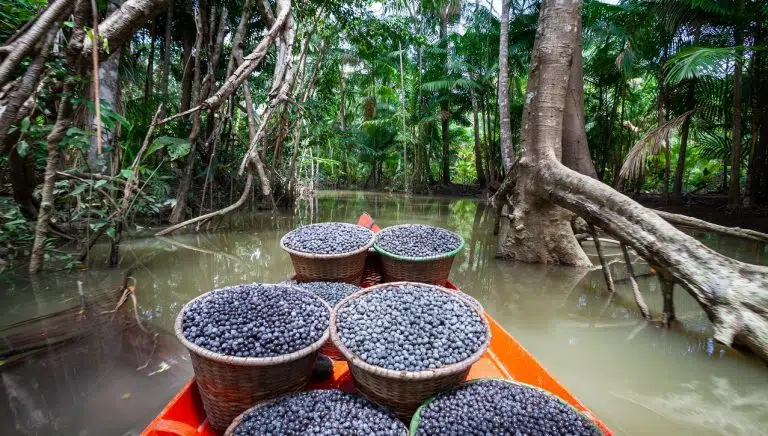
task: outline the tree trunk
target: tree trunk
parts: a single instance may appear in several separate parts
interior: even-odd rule
[[[766,165],[767,161],[766,157],[768,136],[768,102],[766,98],[765,75],[768,59],[762,50],[753,50],[753,71],[752,75],[753,115],[752,125],[754,149],[750,155],[750,163],[748,171],[748,190],[751,205],[757,205],[765,199],[766,193]],[[763,27],[761,14],[756,21],[755,46],[768,43]]]
[[[446,185],[450,184],[450,134],[449,130],[450,126],[450,109],[447,92],[443,91],[440,100],[441,137],[442,147],[441,174],[441,182]],[[446,16],[442,16],[440,23],[439,30],[440,46],[443,51],[442,58],[442,65],[446,74],[447,74],[448,47],[447,32],[448,21]]]
[[[490,102],[487,102],[485,98],[481,98],[481,115],[484,131],[486,160],[487,164],[489,183],[493,183],[497,181],[496,166],[493,152],[494,146],[491,135],[490,114]]]
[[[151,33],[150,40],[151,38],[150,49],[146,73],[144,92],[144,100],[147,101],[149,100],[153,92],[154,61],[155,52],[156,32],[156,20],[153,20],[151,26]]]
[[[188,194],[191,187],[192,178],[194,167],[197,144],[200,133],[200,112],[196,111],[192,116],[192,128],[188,137],[190,144],[190,150],[186,160],[179,186],[178,186],[175,200],[176,202],[169,217],[170,224],[177,224],[183,221],[186,214],[186,207]],[[193,72],[193,82],[191,104],[196,105],[202,97],[200,96],[201,88],[201,48],[203,36],[200,31],[196,37]]]
[[[509,103],[509,73],[508,69],[509,59],[508,49],[509,37],[509,17],[512,0],[503,0],[501,15],[499,53],[498,94],[498,106],[500,114],[500,149],[504,173],[509,171],[514,160],[514,151],[512,141],[512,136]]]
[[[741,49],[737,49],[734,74],[733,105],[731,137],[732,146],[731,155],[731,176],[730,185],[728,193],[728,208],[732,210],[741,208],[740,189],[741,153],[741,104],[743,57]],[[744,21],[741,17],[736,26],[734,36],[735,46],[740,47],[744,42]],[[744,0],[739,0],[738,7],[738,14],[740,18],[744,11]]]
[[[119,76],[120,58],[120,47],[116,47],[115,53],[99,65],[99,99],[115,112],[119,112],[120,90]],[[91,172],[102,174],[111,174],[110,163],[112,159],[110,151],[115,131],[102,124],[101,144],[108,146],[102,149],[101,155],[98,154],[98,142],[95,135],[96,125],[101,120],[96,120],[94,114],[90,114],[89,124],[94,134],[90,139],[87,157]],[[120,7],[121,0],[108,1],[107,10],[107,15],[111,14]]]
[[[675,172],[675,177],[672,198],[676,201],[682,200],[682,192],[683,178],[685,170],[685,164],[690,128],[692,115],[686,117],[681,127],[681,133],[678,160]],[[695,79],[689,82],[686,94],[685,110],[689,111],[693,109],[695,105]]]
[[[400,91],[402,115],[403,153],[403,179],[405,192],[409,192],[408,166],[407,153],[408,140],[407,139],[406,113],[405,100],[404,79],[403,56],[402,44],[399,42],[399,49],[400,73],[401,89]]]
[[[621,242],[631,246],[667,280],[673,280],[693,296],[713,323],[715,340],[728,345],[739,343],[747,346],[763,359],[768,358],[768,268],[744,263],[725,257],[678,230],[654,213],[600,182],[570,169],[560,163],[559,153],[566,89],[562,79],[566,74],[573,44],[569,43],[580,16],[580,0],[543,0],[529,80],[529,99],[526,103],[521,139],[525,141],[514,190],[523,197],[523,206],[535,204],[537,209],[549,212],[558,205],[580,215]],[[563,250],[555,244],[538,248],[549,251],[549,256],[540,256],[539,262],[558,258],[555,254]],[[548,216],[538,212],[538,221],[547,221]],[[519,236],[528,230],[513,228]],[[528,238],[523,237],[518,244],[527,242]],[[522,205],[519,196],[515,205]],[[551,234],[551,224],[545,234]]]
[[[478,182],[481,188],[487,187],[488,182],[486,178],[482,155],[482,147],[480,139],[478,109],[477,97],[475,92],[471,90],[471,101],[473,113],[474,150],[475,156],[475,164]]]
[[[340,78],[340,96],[339,119],[339,127],[342,132],[346,131],[346,117],[345,94],[345,80],[343,68],[343,65],[341,65],[339,74]]]
[[[191,100],[193,80],[193,74],[194,62],[192,57],[195,44],[196,32],[195,28],[188,26],[184,29],[182,45],[182,61],[184,65],[181,83],[182,90],[180,108],[181,113],[191,108]]]
[[[664,86],[666,62],[667,61],[668,45],[663,46],[658,83],[657,110],[657,126],[661,126],[666,122],[665,109],[666,86]],[[663,196],[666,202],[669,198],[669,184],[671,165],[671,157],[669,139],[668,134],[661,139],[664,152],[664,166]]]
[[[169,102],[168,86],[169,76],[169,69],[171,61],[171,42],[172,34],[173,12],[173,2],[171,1],[168,6],[168,10],[166,15],[163,51],[163,60],[161,82],[161,93],[163,98],[163,102],[166,106]]]
[[[59,155],[58,146],[69,128],[73,111],[72,98],[77,89],[76,84],[76,79],[82,72],[79,54],[85,35],[85,24],[90,14],[90,3],[81,0],[75,5],[74,16],[75,24],[67,48],[67,72],[57,110],[56,122],[46,139],[46,151],[47,155],[44,182],[41,191],[41,199],[28,271],[32,274],[40,273],[44,262],[44,253],[49,226],[54,210],[54,195],[53,190],[55,181]]]
[[[545,0],[541,10],[529,75],[526,102],[523,114],[521,134],[521,157],[517,170],[517,179],[512,191],[512,213],[505,214],[500,227],[498,256],[512,260],[536,263],[572,265],[586,267],[592,264],[574,237],[570,222],[570,213],[532,192],[539,176],[539,162],[547,158],[560,163],[562,151],[563,119],[568,83],[562,79],[570,76],[570,68],[574,47],[580,45],[580,35],[577,31],[581,5],[578,0]]]
[[[583,63],[582,54],[582,33],[581,20],[578,20],[575,41],[573,47],[563,119],[563,126],[562,141],[563,145],[562,158],[562,163],[566,166],[587,176],[597,179],[597,174],[590,153],[585,130],[584,99]]]

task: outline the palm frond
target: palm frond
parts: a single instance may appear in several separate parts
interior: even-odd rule
[[[729,61],[734,58],[737,47],[689,47],[681,50],[670,59],[668,65],[668,70],[665,81],[669,85],[674,85],[684,80],[702,76],[724,76],[728,68]]]
[[[423,83],[422,88],[427,91],[432,92],[457,89],[471,89],[469,88],[477,89],[481,87],[477,83],[471,80],[463,78],[456,79],[444,79]]]
[[[693,110],[686,112],[674,119],[660,125],[649,132],[631,148],[625,159],[619,174],[621,180],[629,180],[636,179],[644,173],[647,157],[659,154],[662,150],[666,139],[671,131],[681,125],[687,117],[693,113]]]

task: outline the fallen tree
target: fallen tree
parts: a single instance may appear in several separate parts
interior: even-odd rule
[[[581,0],[545,0],[542,4],[528,84],[522,127],[520,160],[508,175],[509,195],[503,194],[508,213],[500,235],[499,256],[531,262],[556,263],[584,266],[590,263],[576,241],[569,224],[569,217],[575,213],[634,250],[658,271],[661,280],[678,284],[695,298],[713,324],[715,339],[726,345],[743,344],[763,359],[768,361],[768,268],[740,262],[719,254],[676,228],[652,210],[646,208],[599,181],[564,165],[564,149],[574,145],[563,141],[564,115],[567,111],[568,78],[575,51],[580,43]]]

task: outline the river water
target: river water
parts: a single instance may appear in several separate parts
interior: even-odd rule
[[[709,322],[693,299],[676,287],[675,300],[679,321],[669,330],[642,321],[626,281],[617,282],[618,294],[610,298],[600,270],[583,271],[572,268],[508,263],[494,259],[496,238],[492,233],[492,217],[483,203],[469,199],[414,197],[373,193],[325,192],[313,201],[300,201],[293,212],[248,211],[229,218],[216,229],[166,238],[137,238],[123,243],[121,262],[117,270],[104,267],[105,247],[98,247],[89,268],[83,271],[48,273],[34,281],[19,273],[0,274],[1,327],[78,304],[78,281],[88,302],[120,287],[127,275],[135,286],[140,320],[161,333],[155,337],[134,327],[116,327],[115,323],[96,323],[92,334],[80,340],[51,348],[20,363],[0,367],[0,434],[137,435],[192,374],[188,358],[172,335],[174,318],[187,300],[214,288],[253,281],[276,282],[288,278],[292,270],[288,256],[279,249],[279,237],[298,225],[321,221],[354,222],[361,212],[369,212],[381,226],[403,223],[429,223],[456,231],[466,239],[466,249],[457,257],[450,279],[475,298],[547,368],[617,434],[642,435],[768,435],[768,369],[761,361],[713,343]],[[765,246],[750,242],[699,234],[701,241],[726,254],[751,263],[768,263]],[[656,279],[640,261],[635,264],[642,293],[656,318],[661,312],[662,296]],[[607,244],[606,251],[617,279],[627,277],[618,246]],[[585,248],[595,261],[593,245],[585,241]]]

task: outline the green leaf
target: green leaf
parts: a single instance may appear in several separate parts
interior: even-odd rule
[[[29,131],[30,124],[30,120],[29,117],[25,117],[21,122],[21,130],[22,132],[26,132]]]
[[[80,194],[85,191],[85,189],[89,186],[86,184],[80,184],[71,192],[70,192],[69,196],[76,196]]]
[[[171,160],[175,160],[185,156],[189,153],[191,147],[189,142],[184,139],[166,136],[162,136],[155,139],[145,155],[148,156],[160,149],[167,148]]]
[[[105,180],[99,180],[95,182],[94,187],[98,188],[105,185],[108,182]]]
[[[18,219],[5,223],[6,227],[10,227],[26,223],[26,220],[22,219]]]
[[[74,28],[75,26],[75,22],[71,21],[66,21],[62,23],[65,27]]]
[[[16,146],[16,151],[18,155],[22,158],[26,156],[29,150],[29,144],[25,141],[20,141]]]
[[[121,169],[120,175],[124,178],[128,180],[136,180],[136,178],[134,172],[129,169],[123,169],[122,171]]]
[[[106,230],[106,234],[113,240],[115,239],[116,233],[115,229],[114,227],[110,227],[110,228]]]

